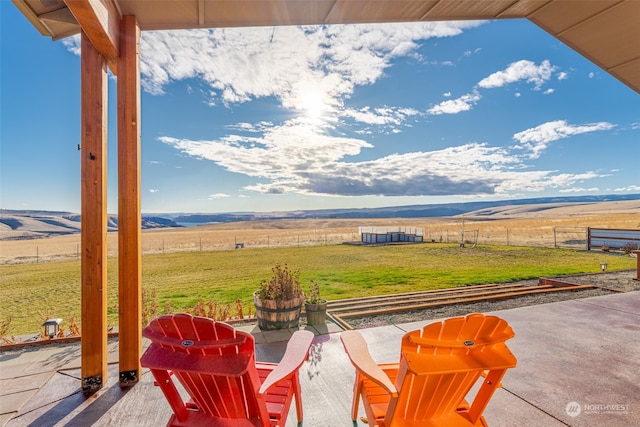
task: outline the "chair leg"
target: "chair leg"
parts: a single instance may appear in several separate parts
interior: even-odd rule
[[[354,393],[352,401],[352,410],[351,412],[352,416],[352,420],[355,426],[357,426],[357,420],[358,410],[360,395],[362,391],[363,384],[363,380],[359,372],[356,372],[356,377],[354,385]]]
[[[301,395],[301,388],[299,378],[299,371],[295,371],[292,383],[293,383],[294,393],[296,404],[296,409],[298,424],[301,425],[303,417],[303,411]]]

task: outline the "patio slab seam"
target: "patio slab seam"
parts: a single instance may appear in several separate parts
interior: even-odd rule
[[[562,424],[566,426],[571,427],[571,426],[548,411],[537,405],[529,401],[525,398],[512,391],[505,387],[501,387],[504,391],[508,393],[518,399],[524,403],[541,412],[552,418]]]

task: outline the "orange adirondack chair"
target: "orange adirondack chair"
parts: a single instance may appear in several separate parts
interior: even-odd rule
[[[295,395],[298,424],[303,420],[299,376],[299,369],[307,358],[314,335],[309,331],[296,331],[288,343],[285,353],[280,363],[256,363],[255,356],[254,338],[251,334],[236,330],[228,324],[186,314],[164,315],[151,321],[143,331],[143,335],[153,341],[141,358],[141,365],[150,369],[174,412],[167,425],[172,426],[268,426],[284,426],[292,400]],[[175,377],[190,396],[190,401],[184,402],[174,382]]]
[[[514,332],[505,320],[495,317],[475,313],[462,317],[457,317],[430,324],[421,329],[410,332],[402,337],[400,363],[378,364],[371,357],[366,342],[358,331],[343,331],[341,338],[346,351],[356,370],[352,411],[352,418],[355,426],[361,396],[370,426],[389,427],[409,426],[413,427],[440,426],[444,427],[467,426],[488,426],[482,414],[507,369],[516,366],[516,360],[504,342],[514,336]],[[470,405],[465,398],[481,376],[485,377]]]

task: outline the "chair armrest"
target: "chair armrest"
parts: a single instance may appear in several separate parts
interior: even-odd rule
[[[387,375],[373,359],[371,356],[366,342],[360,333],[356,331],[346,331],[341,334],[341,340],[348,356],[355,368],[363,375],[383,388],[394,397],[398,395],[396,388]]]
[[[314,338],[314,334],[306,330],[299,330],[294,333],[287,345],[283,358],[265,379],[258,392],[259,397],[263,395],[274,385],[291,375],[299,369],[307,358],[311,344]]]

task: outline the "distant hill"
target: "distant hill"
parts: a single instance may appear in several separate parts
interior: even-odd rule
[[[10,210],[2,209],[0,213],[0,240],[23,239],[29,239],[79,233],[81,228],[80,215],[68,212],[44,211]],[[142,220],[142,229],[172,227],[181,227],[171,218],[143,215]],[[109,215],[107,224],[108,232],[117,231],[118,220],[116,215]]]
[[[511,200],[440,204],[399,206],[374,208],[306,210],[283,212],[248,212],[205,214],[145,214],[142,218],[142,229],[174,227],[181,227],[181,224],[194,225],[208,223],[220,223],[244,221],[295,219],[339,219],[362,218],[418,218],[466,216],[485,219],[493,219],[520,216],[535,216],[545,211],[556,212],[566,206],[576,210],[576,206],[580,205],[578,211],[598,209],[598,205],[603,209],[610,209],[611,203],[640,200],[640,194],[633,195],[616,195],[542,198]],[[67,212],[12,210],[0,210],[0,240],[41,238],[80,232],[80,215]],[[108,219],[108,231],[117,231],[117,215],[110,215]],[[630,205],[625,208],[640,212],[640,203]]]
[[[499,208],[511,206],[538,205],[537,209],[545,209],[544,205],[555,206],[562,204],[594,203],[633,200],[640,200],[640,194],[632,195],[615,195],[541,198],[510,200],[439,204],[398,206],[374,208],[311,210],[290,211],[288,212],[250,213],[186,214],[171,216],[177,223],[194,224],[259,220],[292,219],[321,219],[344,218],[407,218],[450,217],[471,214],[477,211],[477,216],[489,216],[491,211]]]

